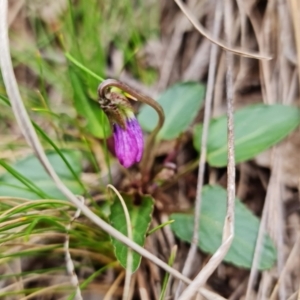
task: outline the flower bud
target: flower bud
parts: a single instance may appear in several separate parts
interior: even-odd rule
[[[105,95],[105,98],[100,98],[99,102],[101,107],[108,117],[111,123],[113,128],[113,132],[115,147],[115,152],[117,157],[119,161],[123,166],[127,168],[140,161],[142,157],[144,146],[142,130],[133,112],[133,109],[126,97],[121,94],[113,92],[110,92]]]

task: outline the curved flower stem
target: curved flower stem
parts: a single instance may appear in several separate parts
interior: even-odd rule
[[[165,117],[164,112],[161,106],[153,99],[138,92],[124,83],[114,79],[106,79],[99,85],[98,90],[98,94],[101,98],[105,98],[108,88],[113,87],[118,88],[127,93],[134,98],[139,101],[151,106],[157,113],[159,117],[158,124],[152,132],[149,137],[146,144],[145,150],[141,164],[141,171],[144,178],[148,176],[154,159],[153,151],[150,150],[150,145],[155,142],[155,138],[157,134],[162,127],[164,123]]]

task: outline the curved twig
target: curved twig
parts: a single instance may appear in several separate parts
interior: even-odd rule
[[[270,56],[262,55],[258,53],[251,52],[236,48],[233,48],[230,46],[225,45],[225,43],[216,40],[207,33],[205,29],[193,15],[188,9],[186,5],[180,0],[174,0],[182,11],[193,25],[199,32],[201,34],[213,43],[226,50],[235,54],[256,59],[270,60],[273,58]]]

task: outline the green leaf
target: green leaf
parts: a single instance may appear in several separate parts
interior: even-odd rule
[[[0,94],[0,98],[2,101],[3,102],[7,105],[10,106],[10,103],[7,97],[3,95]]]
[[[148,195],[141,196],[138,204],[135,204],[132,195],[121,194],[126,204],[127,208],[129,212],[133,234],[133,240],[142,247],[145,242],[146,234],[150,224],[154,205],[154,202],[152,197]],[[118,198],[116,198],[111,208],[111,212],[110,219],[112,226],[120,232],[127,236],[128,236],[126,222],[124,212],[121,204]],[[122,266],[126,269],[127,260],[127,256],[128,248],[122,243],[116,239],[112,238],[112,242],[115,250],[116,257]],[[136,271],[139,266],[141,260],[141,256],[135,252],[133,252],[133,259],[132,272]]]
[[[177,84],[167,90],[159,97],[158,102],[164,110],[166,119],[164,125],[160,131],[157,138],[160,139],[169,140],[177,138],[182,132],[184,132],[193,121],[202,106],[205,90],[204,86],[193,82],[188,82]],[[149,132],[153,131],[158,121],[157,113],[150,107],[145,105],[141,110],[138,119],[143,129]]]
[[[56,187],[54,183],[38,160],[34,155],[31,155],[15,163],[11,168],[11,172],[6,172],[0,176],[0,196],[20,197],[30,199],[39,199],[49,197],[56,199],[67,199]],[[54,151],[48,151],[46,154],[52,166],[65,185],[75,194],[82,194],[83,190],[81,186],[61,157]],[[80,176],[82,168],[81,163],[81,154],[79,151],[61,150],[61,153],[71,166],[76,175]],[[33,187],[37,187],[46,196],[43,196]],[[25,183],[19,180],[23,178],[26,182]]]
[[[52,146],[55,151],[61,158],[65,164],[68,169],[69,169],[73,176],[74,179],[74,181],[75,179],[85,192],[86,194],[87,192],[87,191],[84,185],[77,174],[73,169],[73,168],[69,163],[67,159],[66,159],[61,151],[52,139],[48,136],[46,132],[35,123],[34,122],[32,123],[35,129],[43,138],[46,141]]]
[[[222,238],[223,227],[226,214],[226,199],[227,197],[226,190],[218,186],[204,186],[202,193],[202,203],[200,221],[199,238],[198,247],[205,252],[214,254],[221,244]],[[251,268],[259,227],[259,219],[242,203],[236,198],[235,205],[235,222],[234,226],[235,234],[231,247],[224,260],[240,267]],[[182,240],[190,243],[192,239],[193,229],[193,220],[194,218],[192,214],[175,213],[169,217],[176,221],[170,225],[177,237]],[[258,267],[260,270],[269,269],[274,265],[276,258],[276,251],[270,238],[266,235],[263,242],[262,253]]]
[[[86,121],[86,127],[89,132],[93,135],[98,138],[107,138],[110,134],[110,126],[107,117],[101,109],[98,103],[94,101],[90,101],[78,76],[74,70],[70,67],[70,74],[71,82],[73,87],[74,95],[74,104],[78,114],[84,117]]]
[[[277,105],[269,105],[260,104],[247,107],[236,112],[234,116],[235,134],[235,158],[237,163],[253,158],[258,154],[276,144],[284,138],[300,124],[300,110],[294,107],[276,104]],[[227,165],[227,123],[226,116],[212,120],[210,124],[207,148],[207,159],[210,165],[218,167],[222,167]],[[194,148],[199,151],[201,147],[200,143],[202,132],[202,124],[195,127],[194,136]]]

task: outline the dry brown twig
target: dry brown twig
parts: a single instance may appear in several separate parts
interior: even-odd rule
[[[137,280],[138,288],[140,296],[141,299],[150,300],[148,289],[148,283],[146,283],[143,272],[141,267],[140,267],[137,272]]]
[[[277,299],[277,296],[279,288],[280,283],[284,280],[288,273],[292,268],[293,267],[298,255],[299,255],[300,243],[300,235],[298,235],[297,239],[291,251],[283,269],[281,272],[279,277],[270,297],[270,300],[274,300]]]
[[[294,27],[296,43],[297,53],[298,70],[298,74],[300,74],[300,5],[299,1],[295,0],[288,0],[290,7],[290,8],[292,15],[292,19]],[[300,75],[298,76],[299,84],[300,86]],[[300,178],[299,181],[300,183]]]
[[[193,281],[182,294],[179,299],[180,300],[190,299],[205,282],[222,261],[229,249],[234,236],[234,213],[235,191],[235,166],[234,143],[234,122],[233,115],[234,117],[233,99],[234,95],[233,74],[233,53],[227,51],[227,68],[226,81],[227,103],[227,123],[228,145],[228,154],[227,177],[227,209],[223,231],[223,238],[221,246],[219,248],[200,272]],[[232,26],[232,6],[229,0],[225,2],[225,33],[229,43],[231,43],[230,34]],[[180,1],[174,0],[178,2]]]
[[[69,232],[71,228],[72,223],[78,218],[79,218],[81,212],[80,209],[77,209],[73,217],[70,221],[68,225],[66,227],[67,234],[66,234],[64,246],[65,254],[66,266],[67,272],[70,276],[72,285],[75,287],[75,292],[74,299],[77,300],[82,300],[81,290],[80,290],[78,277],[77,276],[75,272],[75,268],[73,263],[69,249]],[[79,200],[83,203],[84,203],[84,197],[78,196]]]
[[[198,237],[200,217],[202,196],[201,197],[204,180],[205,165],[206,161],[207,145],[208,133],[209,125],[211,114],[211,110],[215,80],[215,76],[217,65],[218,49],[217,45],[213,44],[211,48],[211,54],[210,56],[209,71],[207,89],[205,101],[203,128],[201,139],[201,152],[199,164],[197,186],[197,194],[195,202],[194,213],[194,224],[192,242],[184,266],[183,271],[183,275],[189,277],[191,272],[191,268],[198,248]],[[218,2],[216,9],[213,33],[213,38],[217,38],[219,35],[221,27],[222,15],[221,2]],[[175,299],[179,298],[182,288],[182,282],[180,282],[176,294]]]
[[[261,61],[261,78],[263,90],[263,99],[265,103],[274,104],[280,99],[290,99],[294,92],[293,87],[294,75],[290,75],[290,71],[284,57],[284,53],[286,45],[282,42],[286,33],[283,31],[286,30],[286,14],[278,13],[278,8],[275,2],[270,1],[267,6],[263,21],[263,27],[260,34],[257,33],[257,39],[260,49],[266,52],[277,51],[278,53],[274,62]],[[258,272],[258,265],[263,242],[264,234],[267,229],[271,229],[271,236],[276,243],[277,249],[277,273],[280,277],[283,269],[285,256],[284,252],[284,226],[283,205],[280,190],[280,180],[281,170],[280,163],[282,159],[279,150],[280,145],[272,149],[271,176],[267,189],[267,193],[264,206],[252,265],[246,293],[246,299],[253,299],[252,293]],[[273,278],[271,272],[264,272],[262,280],[259,289],[260,297],[266,297],[269,290],[271,290]],[[286,299],[286,287],[283,280],[281,280],[279,286],[279,299]],[[274,29],[276,23],[281,23],[279,35]],[[280,10],[285,9],[285,3],[277,0],[277,5],[280,5]],[[248,11],[247,13],[253,24],[257,23]],[[281,39],[281,43],[277,43],[277,49],[274,40]],[[279,65],[280,72],[274,72]],[[288,79],[291,76],[293,80]]]
[[[124,271],[120,272],[119,274],[105,295],[106,296],[102,299],[105,300],[111,300],[113,297],[115,293],[115,292],[121,283],[124,277],[125,273]]]
[[[177,18],[175,25],[174,31],[166,49],[164,58],[163,63],[160,69],[160,77],[159,81],[157,85],[157,90],[160,91],[164,90],[166,88],[173,70],[175,61],[181,46],[183,38],[185,33],[189,31],[193,27],[184,15],[180,14]],[[205,7],[205,2],[190,0],[188,4],[190,8],[199,12],[198,17],[200,18],[206,14]]]
[[[213,43],[226,50],[235,54],[253,58],[257,59],[268,60],[272,59],[272,57],[267,55],[263,55],[256,53],[247,51],[240,49],[234,48],[233,49],[231,45],[229,46],[222,42],[211,37],[209,33],[207,33],[205,29],[200,23],[193,15],[186,6],[181,0],[174,0],[186,16],[194,26],[202,35],[208,39]]]
[[[291,9],[293,22],[295,34],[296,44],[297,51],[298,71],[298,75],[299,87],[300,85],[300,5],[299,1],[295,0],[289,0],[290,7]],[[300,178],[299,176],[298,186],[299,196],[299,201],[300,199]],[[300,297],[300,287],[299,289],[299,299]]]
[[[276,170],[273,170],[273,174],[271,176],[270,182],[273,182],[268,185],[268,186],[266,198],[265,203],[263,209],[258,235],[256,242],[255,252],[254,255],[251,269],[248,283],[247,288],[245,299],[248,300],[252,299],[252,291],[258,272],[258,266],[260,258],[261,253],[261,249],[265,233],[265,229],[267,221],[269,210],[270,202],[272,198],[272,187],[274,179],[274,175]]]

